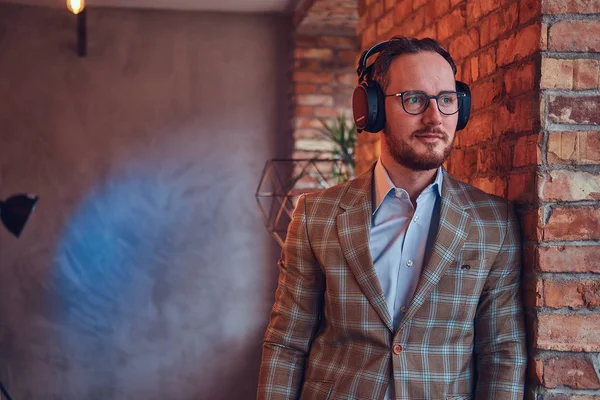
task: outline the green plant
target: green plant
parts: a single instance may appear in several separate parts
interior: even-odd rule
[[[334,164],[333,174],[340,181],[346,181],[354,176],[355,163],[354,156],[354,150],[356,143],[356,127],[353,121],[347,122],[345,114],[341,114],[330,124],[321,118],[320,121],[323,126],[321,133],[329,139],[335,144],[332,154],[334,159],[340,159],[343,165]]]

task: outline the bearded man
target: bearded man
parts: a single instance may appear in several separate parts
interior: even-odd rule
[[[452,151],[456,130],[462,129],[468,120],[470,94],[466,85],[455,80],[456,66],[450,55],[435,40],[395,37],[364,53],[359,68],[361,83],[354,95],[355,120],[359,129],[381,133],[381,156],[368,172],[347,183],[300,197],[291,221],[279,264],[280,276],[270,322],[265,335],[257,399],[415,400],[420,399],[522,399],[526,361],[525,336],[519,287],[520,269],[520,233],[512,206],[505,200],[481,191],[450,176],[442,165]],[[367,68],[366,59],[377,52],[379,57]]]

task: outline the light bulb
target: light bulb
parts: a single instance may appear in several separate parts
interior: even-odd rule
[[[79,14],[85,7],[85,0],[67,0],[67,7],[71,12],[75,14]]]

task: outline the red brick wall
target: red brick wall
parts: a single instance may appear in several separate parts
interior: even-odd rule
[[[351,96],[357,82],[356,63],[360,45],[355,29],[358,19],[356,0],[302,0],[299,5],[294,16],[296,27],[293,74],[294,130],[295,147],[294,158],[310,158],[323,153],[322,157],[328,158],[332,145],[319,131],[323,126],[320,120],[332,123],[340,113],[346,115],[349,123],[352,117]]]
[[[600,399],[597,354],[600,350],[600,255],[600,89],[599,81],[600,31],[600,1],[578,1],[551,0],[542,2],[542,37],[541,76],[540,80],[542,136],[540,140],[541,164],[538,170],[537,192],[538,196],[537,229],[531,232],[536,292],[534,308],[537,312],[537,322],[533,333],[535,354],[532,379],[541,386],[540,392],[549,394],[543,398],[567,398],[563,397],[551,397],[549,393],[585,394],[581,399]]]
[[[451,52],[459,67],[458,78],[470,84],[473,96],[472,117],[467,128],[457,134],[456,147],[447,164],[449,171],[459,178],[492,193],[511,199],[517,203],[524,235],[524,292],[527,311],[530,355],[528,398],[555,399],[600,400],[600,382],[598,377],[600,344],[600,113],[599,67],[600,57],[600,0],[359,0],[358,7],[360,17],[357,29],[363,50],[396,34],[436,38]],[[361,134],[356,150],[357,173],[366,170],[379,155],[379,135]]]
[[[351,96],[357,80],[355,61],[358,51],[358,40],[356,36],[318,36],[298,33],[295,42],[293,75],[294,129],[295,149],[294,158],[309,158],[314,156],[319,152],[327,152],[331,150],[331,143],[319,131],[322,127],[320,120],[331,121],[342,113],[348,116],[348,122],[351,117]]]

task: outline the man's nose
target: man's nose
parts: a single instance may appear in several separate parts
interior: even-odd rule
[[[442,124],[442,116],[438,108],[437,100],[432,98],[433,99],[429,99],[430,103],[423,115],[423,121],[426,125],[431,126],[437,126]]]

